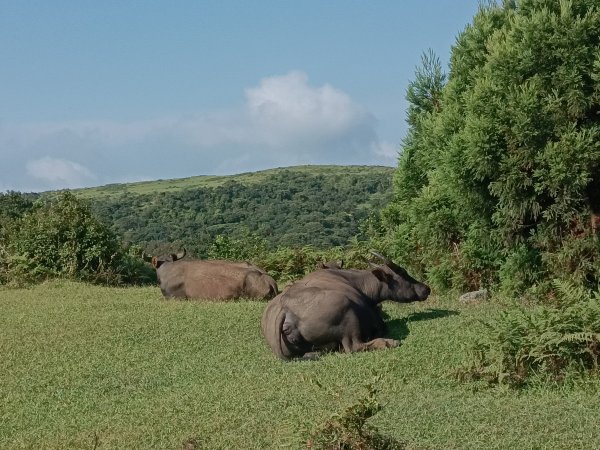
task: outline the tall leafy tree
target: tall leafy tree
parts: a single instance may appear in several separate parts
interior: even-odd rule
[[[416,87],[436,79],[425,60],[408,92],[410,129],[395,178],[396,198],[384,215],[396,254],[415,269],[428,273],[431,282],[439,288],[475,288],[485,285],[499,285],[508,292],[520,292],[542,286],[550,278],[568,278],[594,287],[600,279],[600,250],[598,239],[597,214],[599,210],[600,158],[600,14],[598,0],[518,0],[482,6],[470,25],[459,35],[452,50],[449,77],[435,102],[427,102],[428,95]]]

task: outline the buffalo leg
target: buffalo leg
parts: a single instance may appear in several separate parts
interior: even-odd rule
[[[400,345],[400,341],[394,339],[382,338],[378,338],[362,344],[362,351],[366,351],[379,349],[392,348],[398,347]]]

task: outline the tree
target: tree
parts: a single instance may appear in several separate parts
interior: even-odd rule
[[[409,131],[395,178],[395,199],[384,213],[390,240],[397,257],[418,271],[425,272],[435,287],[463,289],[495,284],[508,292],[520,292],[544,285],[551,278],[569,278],[580,284],[596,287],[600,279],[600,249],[593,219],[600,209],[598,190],[600,174],[600,13],[596,0],[520,0],[482,6],[471,24],[460,34],[452,51],[448,81],[441,90],[439,101],[430,101],[426,91],[414,87],[432,85],[436,78],[425,60],[409,90]]]
[[[118,269],[125,259],[124,251],[115,235],[109,228],[94,217],[87,205],[79,200],[71,193],[67,191],[52,200],[41,202],[29,212],[9,223],[2,238],[7,260],[7,280],[16,282],[33,281],[54,276],[93,280],[105,278],[118,278]]]

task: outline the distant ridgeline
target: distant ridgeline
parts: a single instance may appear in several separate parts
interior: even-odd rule
[[[320,248],[343,245],[360,232],[359,225],[371,212],[380,210],[391,198],[393,168],[377,166],[297,166],[229,176],[211,176],[114,185],[73,191],[77,196],[89,200],[95,214],[106,223],[126,242],[138,244],[149,252],[159,253],[174,246],[184,246],[196,256],[204,256],[217,235],[224,235],[238,240],[252,234],[264,238],[270,246],[301,246],[310,245]]]

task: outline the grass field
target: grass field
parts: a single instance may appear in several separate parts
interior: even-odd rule
[[[379,397],[386,407],[370,421],[381,431],[408,443],[410,448],[449,449],[600,448],[600,382],[567,389],[552,388],[517,391],[456,382],[452,374],[467,346],[480,329],[478,319],[495,313],[497,307],[491,305],[461,306],[447,299],[412,305],[385,304],[392,336],[404,340],[400,348],[361,354],[330,354],[318,361],[285,363],[274,358],[260,336],[259,324],[264,302],[211,303],[163,301],[158,288],[108,288],[68,282],[52,282],[29,289],[16,290],[0,289],[0,448],[70,449],[182,449],[182,443],[193,437],[202,449],[236,449],[302,448],[303,438],[310,429],[358,399],[375,372],[382,374]]]
[[[270,169],[233,175],[219,176],[205,175],[176,179],[158,180],[129,183],[121,183],[89,188],[75,189],[71,191],[79,197],[90,199],[120,194],[126,192],[136,194],[142,194],[166,192],[173,192],[190,188],[206,188],[220,186],[232,180],[244,184],[253,184],[263,182],[268,178],[284,171],[307,173],[314,176],[322,175],[327,176],[346,176],[350,174],[363,174],[373,172],[390,174],[394,169],[386,166],[348,166],[326,165],[305,165]]]

